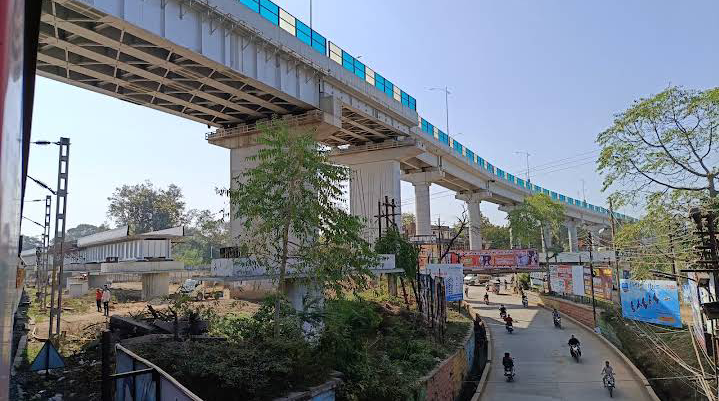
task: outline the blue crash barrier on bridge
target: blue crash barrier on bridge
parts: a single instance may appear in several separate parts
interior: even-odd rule
[[[445,144],[461,155],[467,158],[469,162],[474,164],[501,179],[509,182],[519,187],[538,193],[544,193],[552,199],[563,203],[578,207],[584,208],[597,213],[609,215],[609,210],[605,208],[589,204],[586,202],[554,192],[531,183],[519,178],[496,167],[446,134],[439,130],[432,124],[423,118],[420,118],[419,124],[421,132],[433,137],[441,143]],[[614,217],[621,220],[632,221],[636,220],[623,214],[614,212]]]
[[[374,86],[381,91],[404,106],[416,111],[416,99],[405,92],[348,53],[334,44],[270,0],[237,0],[242,4],[260,15],[268,21],[293,35],[318,52],[328,57],[369,84]]]
[[[416,111],[416,99],[405,92],[384,77],[367,66],[349,53],[330,41],[290,14],[270,0],[236,0],[260,15],[266,20],[291,34],[318,52],[326,56],[367,83],[404,106]],[[420,130],[453,149],[456,153],[501,179],[533,192],[543,193],[560,202],[587,209],[594,212],[609,215],[609,210],[556,193],[525,181],[494,166],[452,138],[424,119],[420,118]],[[615,212],[614,216],[619,219],[633,221],[628,216]]]

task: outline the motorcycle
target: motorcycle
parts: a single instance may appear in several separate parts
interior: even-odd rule
[[[554,326],[560,329],[562,328],[561,325],[561,317],[559,316],[555,316],[553,320],[554,324]]]
[[[489,299],[487,298],[484,299],[486,305],[489,305]]]
[[[613,390],[615,386],[615,381],[614,377],[610,375],[606,375],[603,380],[604,386],[609,392],[610,398],[614,397],[613,396]]]
[[[505,319],[507,315],[506,311],[501,311],[500,309],[500,317],[501,319]]]
[[[515,374],[514,372],[514,368],[512,367],[505,367],[504,370],[504,375],[506,379],[507,382],[509,382],[513,381],[513,378]]]
[[[581,350],[579,346],[580,345],[571,345],[570,348],[570,352],[572,356],[575,360],[578,363],[581,355]]]
[[[514,329],[513,330],[513,325],[511,324],[506,324],[505,327],[508,333],[511,334],[512,334],[512,333]]]
[[[525,308],[528,307],[528,301],[527,297],[523,297],[522,299],[522,303]]]

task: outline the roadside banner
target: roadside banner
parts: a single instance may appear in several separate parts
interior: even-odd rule
[[[428,264],[426,270],[434,277],[443,277],[445,285],[446,301],[459,301],[463,300],[463,266],[460,264]]]
[[[534,249],[516,249],[512,250],[490,250],[468,251],[456,251],[450,252],[450,261],[453,263],[461,263],[465,269],[475,269],[479,270],[493,268],[539,268],[538,252]]]
[[[621,299],[623,316],[629,319],[662,325],[676,327],[682,327],[680,313],[678,289],[676,281],[658,280],[633,280],[621,279],[620,284],[622,294]]]
[[[601,267],[594,267],[594,292],[596,298],[608,301],[612,301],[613,277],[613,273],[611,268]],[[591,269],[588,267],[584,267],[584,292],[583,296],[591,297]]]

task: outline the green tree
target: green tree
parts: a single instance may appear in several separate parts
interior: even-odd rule
[[[647,99],[639,99],[629,108],[616,116],[611,127],[599,134],[596,141],[603,148],[597,163],[597,169],[604,177],[603,190],[613,189],[613,198],[617,207],[626,204],[647,204],[647,198],[658,194],[667,195],[694,203],[698,200],[716,197],[719,174],[719,160],[716,156],[719,143],[719,87],[703,91],[689,90],[679,87],[670,87],[660,93]]]
[[[364,225],[360,218],[350,215],[343,207],[343,190],[341,183],[349,179],[350,173],[348,168],[332,164],[328,158],[327,151],[315,142],[311,133],[291,133],[286,125],[275,122],[266,125],[257,141],[261,147],[257,154],[248,158],[248,162],[258,164],[236,179],[236,188],[229,191],[231,201],[238,219],[242,221],[244,229],[239,238],[240,250],[253,265],[263,268],[277,278],[279,294],[284,294],[288,265],[296,273],[308,276],[310,281],[337,294],[341,294],[346,285],[365,287],[370,267],[378,264],[378,257],[369,244],[361,235]],[[277,297],[275,312],[275,337],[279,336],[280,297]]]
[[[484,240],[488,242],[491,249],[510,249],[510,238],[509,227],[507,226],[494,225],[484,216],[482,216],[482,224],[481,229]]]
[[[107,225],[103,224],[97,226],[90,224],[83,224],[76,225],[76,227],[70,228],[66,232],[66,240],[74,240],[100,232],[109,230],[110,229]]]
[[[523,243],[529,243],[532,239],[536,238],[537,233],[542,233],[546,228],[552,237],[560,238],[560,228],[564,220],[564,206],[560,203],[553,201],[548,195],[537,193],[525,198],[524,201],[509,212],[507,217],[515,239]],[[551,248],[547,246],[547,238],[544,238],[544,247],[549,252],[557,252],[561,251],[561,244]]]
[[[187,226],[185,233],[185,241],[179,244],[173,252],[176,259],[183,261],[187,265],[196,266],[210,263],[211,259],[218,256],[219,248],[232,245],[229,223],[224,217],[223,213],[214,213],[208,210],[202,210],[192,209],[186,214],[185,219]]]
[[[185,207],[185,203],[181,189],[174,184],[170,184],[167,189],[155,188],[151,182],[145,181],[144,183],[133,185],[125,185],[118,187],[108,199],[110,203],[107,214],[117,225],[128,225],[132,233],[141,233],[168,228],[182,224]]]
[[[416,289],[416,285],[415,281],[419,262],[419,248],[401,235],[396,228],[391,228],[381,237],[376,240],[375,247],[375,251],[380,254],[394,254],[396,267],[404,270],[404,275],[409,281],[416,299],[418,295]]]

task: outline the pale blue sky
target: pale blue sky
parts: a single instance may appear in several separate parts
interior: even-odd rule
[[[525,161],[516,151],[530,151],[531,179],[535,183],[573,197],[579,196],[584,178],[587,201],[604,206],[600,177],[595,171],[596,135],[610,124],[613,114],[626,108],[636,98],[658,92],[671,83],[700,89],[719,85],[719,1],[578,1],[509,0],[453,1],[365,0],[360,2],[314,0],[314,28],[416,98],[418,113],[439,127],[445,127],[444,95],[427,88],[447,85],[450,89],[450,134],[492,163],[524,177]],[[205,143],[206,126],[43,78],[38,79],[33,132],[35,139],[54,139],[62,135],[72,138],[68,209],[68,227],[84,222],[98,224],[106,219],[107,198],[116,186],[149,180],[161,187],[173,182],[183,188],[189,208],[223,209],[223,201],[213,190],[229,181],[229,151]],[[54,186],[57,166],[57,148],[34,148],[31,154],[29,174]],[[459,213],[461,203],[440,187],[433,186],[432,216],[449,222]],[[309,0],[277,0],[278,5],[309,24]],[[414,211],[412,185],[402,184],[404,211]],[[28,203],[25,215],[37,221],[43,220],[41,203]],[[495,222],[504,222],[504,214],[485,202],[481,209]],[[44,191],[30,182],[26,199],[44,198]],[[37,235],[41,229],[26,221],[22,227],[27,234]],[[550,162],[573,156],[563,164]]]

